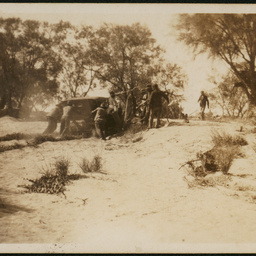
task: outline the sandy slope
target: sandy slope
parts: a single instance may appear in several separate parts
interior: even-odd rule
[[[207,150],[212,147],[210,135],[213,129],[224,130],[233,134],[237,133],[242,124],[192,121],[188,124],[176,121],[168,126],[143,132],[132,137],[114,138],[105,142],[95,138],[58,142],[46,142],[36,148],[26,147],[22,149],[0,153],[0,201],[1,251],[77,252],[178,252],[211,251],[215,252],[242,251],[256,252],[256,220],[255,216],[256,204],[256,179],[254,142],[256,142],[255,135],[249,131],[253,128],[246,125],[243,134],[250,144],[243,148],[244,157],[235,160],[230,171],[233,175],[228,186],[204,187],[189,187],[184,177],[189,177],[186,168],[178,168],[186,161],[195,158],[197,152]],[[78,165],[83,157],[91,158],[100,153],[104,162],[104,173],[89,174],[87,178],[78,180],[67,186],[66,199],[63,195],[31,194],[25,193],[18,185],[27,184],[26,178],[39,178],[43,169],[52,164],[60,157],[67,157],[71,161],[70,173],[82,173]],[[0,136],[11,132],[39,133],[44,130],[46,122],[23,122],[3,117],[0,121]],[[135,143],[131,141],[137,136],[143,138]]]

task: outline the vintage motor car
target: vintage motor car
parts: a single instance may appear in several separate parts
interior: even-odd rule
[[[94,120],[95,114],[90,113],[104,102],[108,101],[108,97],[90,97],[86,96],[86,97],[75,98],[71,98],[64,100],[58,104],[62,107],[67,106],[69,102],[73,106],[73,110],[72,112],[70,130],[72,134],[82,134],[87,136],[91,135],[94,129]],[[61,114],[57,119],[48,118],[48,126],[44,133],[52,133],[56,130],[57,126],[57,122],[60,122],[61,118]],[[109,134],[114,133],[115,123],[113,118],[111,114],[107,114],[107,133]]]

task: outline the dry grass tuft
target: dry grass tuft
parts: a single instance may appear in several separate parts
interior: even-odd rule
[[[87,158],[83,158],[79,166],[84,173],[99,172],[103,171],[102,170],[103,165],[102,162],[102,157],[101,157],[98,155],[97,155],[91,160],[93,161],[89,161]]]
[[[64,158],[61,159],[56,161],[53,168],[51,167],[46,166],[46,168],[42,168],[42,176],[38,179],[34,179],[36,180],[29,179],[29,181],[33,183],[32,184],[23,186],[22,187],[26,188],[28,193],[29,192],[54,194],[58,194],[60,193],[64,194],[66,184],[68,184],[71,180],[75,180],[81,178],[81,175],[71,174],[70,176],[68,173],[69,166],[70,164],[69,160],[68,160]]]
[[[242,136],[238,135],[233,136],[224,132],[220,133],[216,131],[213,131],[212,134],[212,142],[213,142],[215,146],[241,146],[248,145],[248,143]]]

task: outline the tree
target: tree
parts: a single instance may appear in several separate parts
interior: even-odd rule
[[[128,26],[111,25],[106,24],[99,28],[92,34],[89,42],[91,51],[90,55],[96,76],[100,81],[103,86],[111,85],[116,91],[124,92],[125,100],[128,96],[128,91],[131,90],[145,88],[147,84],[151,83],[151,79],[154,74],[154,69],[153,65],[158,58],[160,61],[160,55],[162,51],[160,47],[156,45],[156,40],[151,37],[151,33],[147,27],[142,26],[138,23]]]
[[[244,91],[240,87],[236,87],[232,86],[237,82],[237,79],[232,72],[229,72],[218,85],[217,87],[213,89],[209,96],[213,101],[215,101],[217,106],[221,107],[222,111],[222,114],[227,116],[234,117],[243,117],[246,113],[248,110],[248,99]]]
[[[176,27],[179,31],[179,40],[181,40],[193,48],[196,53],[208,52],[213,57],[217,57],[226,62],[240,81],[234,85],[243,89],[249,100],[252,104],[256,105],[256,78],[255,67],[256,45],[256,14],[181,14],[179,19],[179,23]]]
[[[59,73],[58,80],[60,83],[60,94],[66,98],[69,97],[76,97],[79,95],[85,96],[93,86],[95,86],[94,82],[95,76],[95,72],[93,72],[91,65],[90,55],[88,49],[87,34],[91,32],[92,28],[90,27],[83,27],[81,30],[73,26],[68,22],[62,22],[52,25],[53,30],[55,34],[55,53],[59,56],[61,68],[61,72]]]
[[[1,71],[0,78],[0,82],[3,89],[1,96],[3,102],[7,103],[9,109],[12,109],[13,102],[15,102],[17,107],[20,108],[24,99],[33,97],[37,94],[53,95],[56,91],[58,86],[56,79],[59,66],[54,54],[51,50],[51,38],[46,34],[47,23],[41,24],[40,22],[29,20],[23,22],[19,19],[9,18],[11,19],[0,19],[0,42],[1,46],[0,63]]]

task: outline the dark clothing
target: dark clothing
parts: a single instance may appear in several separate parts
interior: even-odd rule
[[[199,97],[198,102],[200,102],[200,106],[201,108],[204,107],[205,109],[207,103],[208,109],[209,107],[209,101],[207,96],[203,94]]]
[[[206,103],[208,108],[209,108],[209,102],[208,97],[204,94],[202,93],[199,98],[198,101],[199,103],[200,101],[201,113],[201,117],[203,121],[204,119],[204,112],[206,107]]]
[[[95,124],[96,131],[99,137],[100,136],[104,141],[106,138],[106,121],[101,120],[97,120],[96,119]]]
[[[143,109],[141,117],[141,122],[145,124],[147,124],[148,123],[150,111],[149,106],[149,102],[152,91],[147,91],[147,93],[143,96],[143,100],[145,100]]]
[[[154,90],[151,95],[149,101],[149,107],[152,108],[158,107],[162,107],[162,103],[161,99],[164,98],[169,104],[169,100],[167,95],[163,92],[159,90]]]
[[[107,113],[105,109],[101,107],[99,107],[92,111],[92,113],[95,113],[96,111],[95,119],[94,117],[96,131],[99,137],[100,136],[104,141],[106,137],[106,121]]]
[[[156,128],[159,128],[160,124],[161,111],[161,107],[154,107],[156,108],[152,108],[150,111],[149,116],[149,128],[152,128],[153,124],[153,120],[155,116],[157,119]]]
[[[97,108],[93,111],[92,112],[92,113],[96,112],[96,114],[94,120],[95,121],[106,121],[107,112],[106,111],[104,108],[99,107]]]
[[[164,98],[169,104],[169,100],[167,95],[163,92],[159,90],[153,90],[149,100],[149,111],[150,109],[149,115],[149,119],[148,128],[152,128],[153,122],[153,120],[156,115],[157,118],[157,122],[156,127],[157,129],[160,125],[160,119],[162,107],[162,98]]]

